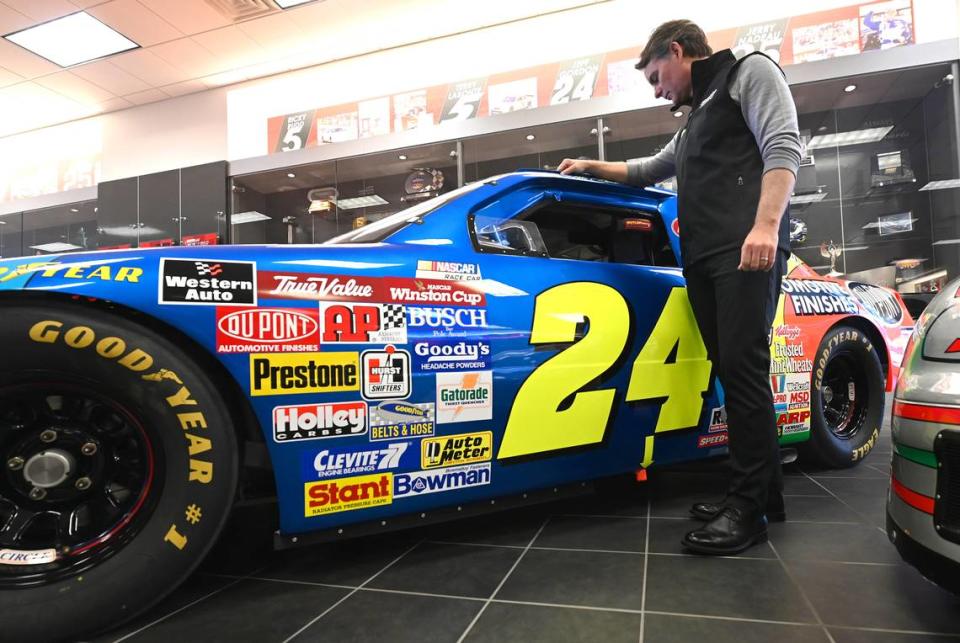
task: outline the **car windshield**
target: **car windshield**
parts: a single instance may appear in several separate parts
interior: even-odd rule
[[[412,224],[422,223],[423,217],[431,213],[441,206],[453,201],[483,184],[478,181],[420,203],[372,223],[325,241],[324,245],[339,244],[357,244],[382,242],[396,232]]]

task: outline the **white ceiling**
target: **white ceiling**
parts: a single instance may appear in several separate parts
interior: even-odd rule
[[[0,137],[37,128],[330,61],[609,0],[487,0],[464,11],[465,0],[319,0],[283,11],[269,0],[0,0],[0,36],[83,9],[140,45],[138,49],[65,69],[0,38]]]

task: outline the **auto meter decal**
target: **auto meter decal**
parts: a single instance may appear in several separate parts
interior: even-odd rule
[[[217,351],[221,353],[280,352],[314,352],[319,350],[319,319],[317,311],[312,309],[248,308],[221,307],[217,309]]]
[[[895,295],[882,287],[856,282],[849,282],[848,287],[855,297],[872,313],[888,325],[898,325],[903,318],[902,309]]]
[[[160,281],[159,304],[199,305],[228,304],[234,306],[255,306],[257,302],[256,284],[257,280],[255,263],[251,261],[225,261],[161,258],[160,263]]]

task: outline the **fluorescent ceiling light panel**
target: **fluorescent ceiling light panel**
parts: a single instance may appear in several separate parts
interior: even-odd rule
[[[230,217],[231,224],[236,225],[267,220],[271,220],[271,217],[256,211],[248,211],[245,212],[234,214]]]
[[[932,181],[921,187],[918,191],[925,191],[956,188],[960,187],[960,179],[951,179],[949,180],[944,180]]]
[[[818,193],[799,195],[791,196],[789,202],[793,205],[807,204],[823,200],[827,195],[827,193]]]
[[[808,150],[815,149],[853,145],[875,142],[882,140],[893,128],[893,126],[880,127],[856,130],[814,136],[807,145]]]
[[[281,9],[284,9],[314,1],[315,0],[273,0]]]
[[[352,198],[340,199],[337,202],[338,207],[342,209],[351,209],[380,206],[389,204],[389,202],[375,194],[374,195],[364,196]]]
[[[55,253],[65,252],[69,251],[82,249],[81,246],[60,242],[52,242],[52,243],[30,246],[33,249],[39,250],[44,252]]]
[[[4,36],[8,40],[62,67],[67,67],[139,47],[136,43],[84,12],[78,12]]]

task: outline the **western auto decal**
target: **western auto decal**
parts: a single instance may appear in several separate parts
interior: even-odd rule
[[[217,351],[221,353],[278,352],[315,352],[319,350],[319,333],[320,327],[318,311],[310,309],[255,308],[217,308]]]
[[[159,304],[202,305],[228,304],[234,306],[255,306],[257,302],[256,286],[257,282],[255,263],[243,261],[222,261],[160,258],[160,281]]]
[[[274,438],[275,442],[288,442],[302,440],[356,436],[366,434],[368,423],[368,411],[366,403],[361,401],[352,402],[314,403],[275,407],[272,414]]]
[[[259,273],[258,286],[260,297],[267,299],[281,299],[307,301],[373,302],[386,303],[463,306],[483,306],[486,302],[484,294],[470,287],[469,282],[390,277],[384,278],[268,271]]]
[[[404,306],[399,304],[371,304],[347,302],[322,302],[319,309],[322,326],[321,338],[323,343],[356,343],[403,344],[407,343],[407,326]]]
[[[408,397],[411,391],[411,358],[409,352],[389,345],[382,349],[364,351],[361,355],[362,392],[364,398],[373,400],[384,399],[400,399]]]

